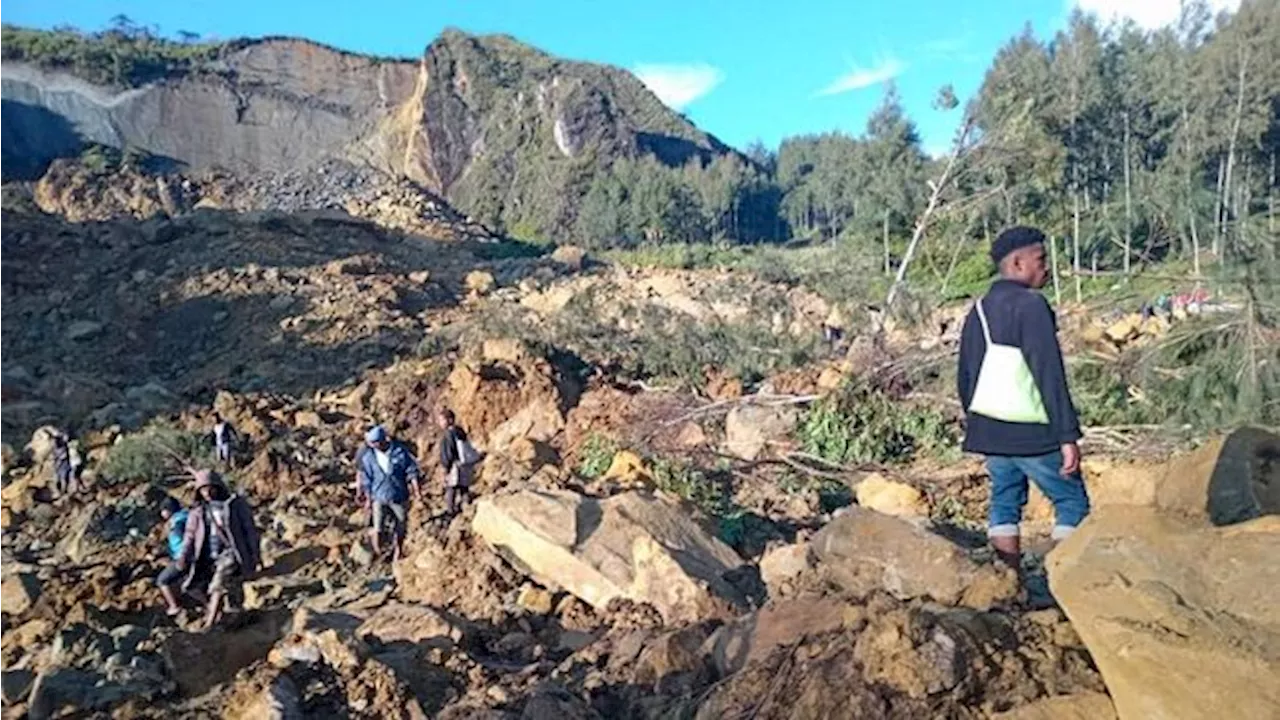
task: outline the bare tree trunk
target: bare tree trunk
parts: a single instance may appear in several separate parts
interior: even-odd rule
[[[1124,114],[1124,161],[1123,165],[1125,188],[1125,228],[1124,251],[1123,270],[1127,276],[1131,269],[1132,235],[1131,169],[1130,164],[1130,121],[1129,114],[1126,110]]]
[[[966,117],[958,132],[946,165],[938,178],[928,182],[931,191],[925,208],[917,219],[909,242],[890,288],[878,323],[877,334],[882,330],[902,285],[911,262],[928,226],[929,220],[938,207],[943,193],[951,180],[960,156],[966,152],[968,139],[973,129],[974,122],[972,117]]]
[[[1061,292],[1058,268],[1058,254],[1056,241],[1056,237],[1052,232],[1049,235],[1050,244],[1051,270],[1053,278],[1055,305],[1060,305],[1061,301]]]
[[[884,271],[886,275],[891,274],[891,263],[889,243],[889,225],[890,213],[887,208],[883,214],[883,218],[882,227],[883,231],[882,235],[883,243],[884,265]]]
[[[1076,302],[1082,302],[1082,285],[1080,255],[1080,243],[1079,239],[1080,227],[1080,217],[1079,196],[1077,191],[1073,195],[1073,271],[1075,283]]]
[[[1232,185],[1232,175],[1235,163],[1236,146],[1243,114],[1246,73],[1249,58],[1247,49],[1242,46],[1237,50],[1239,62],[1237,77],[1237,99],[1229,142],[1225,175],[1222,191],[1222,207],[1224,219],[1224,233],[1228,210],[1227,204],[1230,200]]]
[[[1223,195],[1226,159],[1220,154],[1217,181],[1217,193],[1215,197],[1215,225],[1214,232],[1213,253],[1220,263],[1221,261],[1223,236],[1225,231],[1225,223]]]
[[[1270,172],[1268,176],[1267,187],[1267,202],[1268,232],[1274,235],[1275,231],[1274,217],[1277,177],[1277,156],[1275,150],[1272,150],[1270,154]]]

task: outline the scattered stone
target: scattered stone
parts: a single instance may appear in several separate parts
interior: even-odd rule
[[[71,323],[65,332],[65,336],[68,340],[77,341],[87,340],[100,333],[105,327],[103,323],[93,321],[79,320]]]
[[[39,598],[42,590],[40,581],[34,573],[20,572],[4,576],[0,584],[0,608],[6,614],[12,616],[19,616],[28,611],[36,602]]]
[[[818,598],[801,598],[773,604],[721,626],[709,637],[705,649],[711,656],[718,672],[723,676],[735,673],[751,661],[765,658],[777,648],[793,644],[807,636],[838,630],[845,626],[847,605],[838,599],[822,597]]]
[[[411,271],[407,276],[409,281],[417,285],[425,285],[430,280],[431,274],[428,270]]]
[[[608,469],[601,478],[603,480],[616,482],[625,487],[632,487],[641,485],[652,480],[652,475],[642,458],[632,450],[621,450],[615,453]]]
[[[476,270],[467,274],[464,281],[466,289],[471,293],[479,295],[485,295],[493,291],[496,286],[496,281],[492,273],[485,271]]]
[[[813,567],[808,543],[798,543],[779,546],[766,551],[759,561],[760,577],[768,589],[770,595],[776,597],[782,595],[785,586],[806,571]]]
[[[372,549],[366,541],[362,539],[353,543],[348,554],[349,559],[359,567],[368,567],[373,564],[375,557]]]
[[[542,615],[550,614],[553,609],[553,595],[546,590],[526,584],[521,588],[516,600],[517,605],[535,614]]]
[[[817,533],[811,543],[820,570],[853,595],[864,595],[876,589],[883,589],[902,599],[928,597],[947,605],[959,604],[977,609],[987,609],[1014,596],[1018,587],[1013,572],[990,565],[978,565],[953,543],[901,519],[852,505]]]
[[[318,595],[324,592],[324,585],[322,581],[309,578],[284,578],[275,577],[253,580],[243,584],[244,607],[251,610],[265,607],[270,604],[286,604],[299,597]]]
[[[424,644],[429,647],[451,648],[457,643],[462,641],[465,635],[465,627],[448,619],[438,611],[424,605],[401,603],[390,603],[378,609],[356,629],[356,634],[367,642],[375,642],[387,645],[398,642],[407,642],[415,644]]]
[[[294,414],[293,422],[296,427],[316,429],[320,428],[324,423],[323,419],[319,413],[312,411],[299,411]]]
[[[726,449],[730,454],[748,460],[758,459],[771,445],[787,439],[793,431],[798,421],[798,413],[794,408],[782,406],[766,406],[747,403],[739,405],[729,412],[726,418]]]
[[[928,517],[929,511],[924,494],[918,489],[904,483],[888,479],[880,473],[872,473],[859,481],[856,490],[856,499],[859,506],[889,515],[904,517]]]
[[[586,251],[580,247],[571,245],[558,246],[551,254],[551,260],[573,271],[578,271],[583,268],[587,255]]]

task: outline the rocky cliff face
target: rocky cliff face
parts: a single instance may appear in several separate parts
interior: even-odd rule
[[[3,161],[6,178],[38,176],[51,159],[76,153],[86,143],[136,148],[198,168],[220,167],[236,172],[300,170],[328,158],[352,161],[421,183],[485,222],[551,231],[571,219],[589,176],[616,158],[651,152],[671,164],[725,152],[727,148],[663,106],[635,77],[617,68],[559,60],[503,36],[476,37],[446,30],[416,62],[367,58],[293,39],[271,39],[228,47],[219,60],[178,77],[128,89],[109,88],[29,63],[9,61],[3,65]]]

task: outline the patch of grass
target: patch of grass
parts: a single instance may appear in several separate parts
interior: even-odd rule
[[[194,467],[207,466],[213,461],[212,451],[203,433],[185,431],[167,426],[152,426],[142,432],[125,436],[112,446],[101,467],[101,475],[115,482],[159,482],[167,477],[183,473],[183,465],[190,465]]]
[[[719,539],[732,546],[739,546],[747,537],[751,528],[750,518],[746,511],[734,503],[725,484],[722,479],[695,466],[678,461],[660,457],[651,459],[651,469],[655,483],[661,490],[678,496],[698,507],[706,515],[716,521]]]
[[[954,454],[957,447],[958,429],[953,421],[940,411],[907,403],[863,382],[854,382],[817,403],[806,414],[797,432],[806,452],[838,464],[879,463],[905,462],[922,456],[943,457]]]

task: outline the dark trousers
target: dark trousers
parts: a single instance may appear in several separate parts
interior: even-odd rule
[[[448,514],[452,515],[456,514],[465,503],[469,493],[469,488],[460,486],[458,487],[446,487],[445,497]]]

